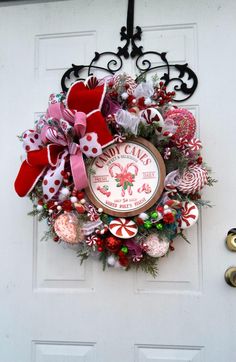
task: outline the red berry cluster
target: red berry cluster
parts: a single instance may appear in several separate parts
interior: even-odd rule
[[[167,92],[167,89],[163,82],[160,82],[158,87],[156,87],[154,92],[153,99],[156,100],[159,106],[163,106],[168,103],[171,102],[176,93],[174,91],[172,92]]]

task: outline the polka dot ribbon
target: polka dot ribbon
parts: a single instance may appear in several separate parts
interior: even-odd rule
[[[66,161],[69,157],[72,175],[74,183],[76,189],[84,189],[87,185],[87,177],[86,170],[83,158],[83,153],[90,157],[95,157],[102,153],[102,146],[97,142],[98,135],[94,132],[86,133],[86,114],[82,112],[72,112],[68,110],[63,111],[62,105],[60,103],[50,104],[47,113],[47,117],[57,121],[62,131],[58,131],[58,127],[50,126],[46,122],[42,128],[41,133],[30,129],[23,134],[23,145],[27,154],[27,158],[22,164],[15,182],[15,189],[18,195],[22,197],[27,195],[34,187],[40,177],[44,177],[42,182],[44,199],[49,200],[57,193],[63,180],[63,175]],[[78,143],[73,142],[69,131],[73,128],[74,134],[79,139]],[[69,124],[73,123],[73,127]]]

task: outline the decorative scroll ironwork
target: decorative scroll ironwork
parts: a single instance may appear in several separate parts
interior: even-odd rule
[[[168,90],[174,90],[176,94],[175,102],[181,102],[186,100],[192,96],[196,89],[198,84],[198,79],[194,71],[189,68],[187,63],[185,64],[172,64],[167,61],[167,52],[148,51],[144,52],[143,47],[136,44],[136,41],[141,41],[142,31],[141,27],[136,26],[134,33],[134,0],[128,0],[127,25],[122,27],[120,33],[120,40],[126,42],[124,46],[119,46],[117,52],[111,52],[107,51],[99,53],[95,51],[95,55],[89,65],[77,65],[73,64],[63,75],[61,81],[61,86],[63,91],[67,92],[71,83],[76,80],[84,80],[83,73],[86,72],[86,77],[92,75],[97,71],[102,71],[106,74],[114,75],[122,69],[124,63],[124,59],[136,58],[135,63],[137,69],[140,74],[138,75],[137,79],[146,75],[156,70],[160,79],[168,88]],[[108,60],[104,66],[99,65],[99,61],[108,57]],[[150,60],[155,57],[155,61]]]

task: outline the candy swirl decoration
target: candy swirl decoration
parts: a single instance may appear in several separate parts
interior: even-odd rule
[[[208,174],[207,169],[198,164],[192,164],[194,165],[190,165],[187,169],[185,169],[182,175],[179,180],[178,189],[180,191],[185,194],[194,194],[199,191],[206,185],[208,181],[207,176],[208,178]]]
[[[210,185],[214,182],[201,155],[202,143],[196,135],[196,120],[190,111],[174,106],[175,93],[168,91],[162,82],[138,81],[125,73],[101,79],[90,77],[84,81],[76,81],[66,93],[50,94],[48,108],[32,128],[23,132],[21,138],[25,157],[15,182],[15,190],[20,197],[29,196],[33,203],[33,209],[31,214],[47,220],[47,235],[56,242],[64,242],[74,247],[83,261],[89,257],[102,261],[103,266],[125,269],[140,268],[156,277],[158,259],[173,251],[173,240],[197,222],[199,214],[199,206],[206,203],[202,198],[202,191],[206,185]],[[89,181],[92,174],[96,186],[93,191],[103,199],[105,207],[100,206],[99,202],[93,202]],[[105,175],[102,168],[107,162],[109,172]],[[93,164],[102,172],[94,172]],[[131,207],[134,203],[136,210],[131,212]]]

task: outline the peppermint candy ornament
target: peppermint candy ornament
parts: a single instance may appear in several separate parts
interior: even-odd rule
[[[196,205],[192,202],[189,202],[187,201],[182,204],[182,211],[181,216],[178,222],[178,226],[182,229],[186,229],[191,227],[197,222],[199,215],[199,211]]]
[[[96,244],[99,239],[97,236],[93,235],[92,236],[88,236],[85,241],[86,241],[86,244],[91,247],[95,245],[96,245]]]
[[[155,123],[157,123],[158,127],[156,128],[156,132],[159,134],[161,134],[164,127],[164,121],[162,116],[160,112],[155,108],[147,108],[147,109],[141,112],[140,115],[143,120],[149,125]]]
[[[168,239],[164,238],[162,238],[156,234],[153,233],[148,236],[145,242],[145,246],[146,252],[148,255],[156,258],[164,256],[168,251],[169,249],[169,243]]]
[[[174,134],[176,139],[182,138],[186,138],[187,140],[191,140],[194,136],[196,129],[196,121],[192,113],[186,109],[178,108],[173,108],[166,112],[164,116],[165,120],[168,119],[172,119],[177,127],[177,129]]]
[[[191,139],[188,143],[188,147],[190,150],[195,152],[200,150],[202,148],[202,144],[200,140],[196,138]]]
[[[179,178],[179,182],[177,186],[178,190],[185,194],[193,194],[199,191],[207,184],[208,180],[208,173],[206,169],[200,165],[198,164],[193,164],[188,167],[183,173],[181,177]]]
[[[112,234],[117,237],[124,239],[128,239],[133,237],[137,234],[138,230],[138,228],[134,221],[124,218],[116,218],[118,219],[114,219],[109,225],[109,229]]]

